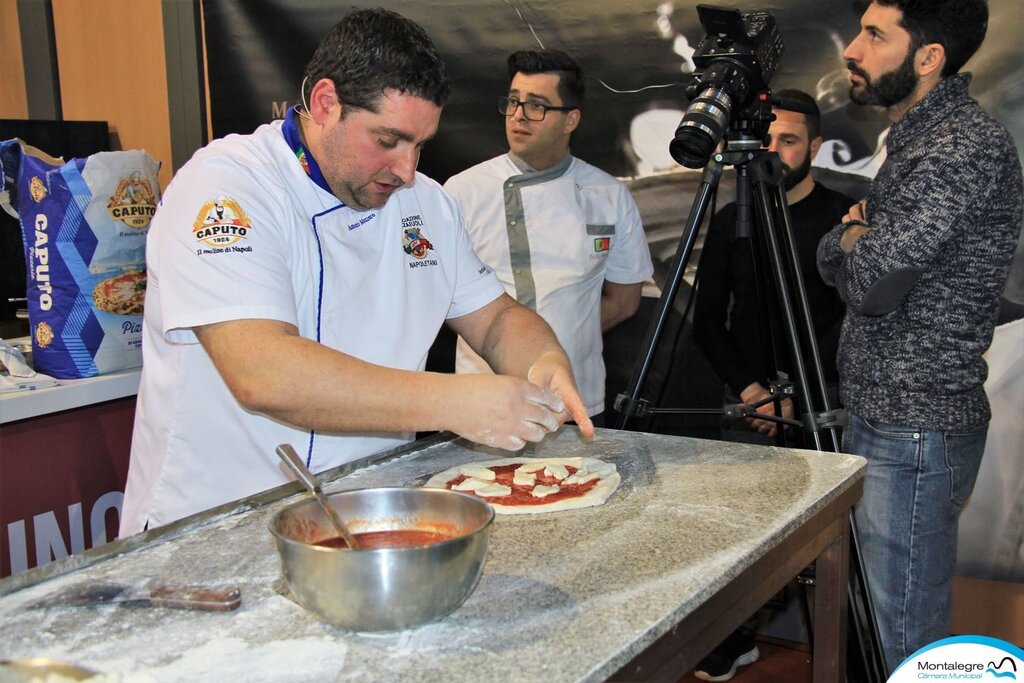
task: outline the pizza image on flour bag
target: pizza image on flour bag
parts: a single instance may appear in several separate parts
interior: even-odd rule
[[[588,457],[569,457],[565,458],[507,458],[471,463],[453,467],[432,476],[424,486],[465,492],[487,500],[498,514],[532,514],[590,507],[603,504],[619,486],[621,479],[615,464]]]
[[[143,310],[147,280],[145,270],[132,270],[116,276],[105,279],[98,283],[93,290],[93,301],[97,310],[119,315],[141,315]]]

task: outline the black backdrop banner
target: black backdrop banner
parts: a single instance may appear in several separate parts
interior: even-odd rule
[[[588,79],[583,123],[572,140],[575,154],[619,177],[643,174],[643,163],[631,124],[638,115],[651,111],[666,111],[659,143],[665,148],[687,104],[684,88],[693,68],[688,56],[705,33],[697,20],[696,0],[681,2],[562,0],[556,3],[485,0],[423,0],[381,3],[421,24],[430,34],[449,67],[454,86],[453,96],[444,113],[438,136],[423,153],[422,170],[438,180],[506,150],[503,123],[493,103],[508,88],[504,60],[511,51],[540,47],[563,49],[579,60]],[[204,3],[214,137],[252,130],[261,123],[283,116],[285,107],[298,101],[302,71],[321,37],[348,9],[329,0],[208,0]],[[825,132],[846,141],[851,159],[869,157],[886,122],[877,112],[850,109],[846,100],[847,81],[840,57],[841,42],[856,34],[859,13],[849,3],[791,0],[782,7],[770,9],[782,31],[786,49],[781,68],[773,80],[773,88],[797,87],[818,95],[829,108]],[[720,3],[749,11],[754,8],[744,4]]]
[[[696,15],[697,0],[561,0],[554,2],[515,0],[384,0],[381,4],[419,22],[430,34],[449,67],[454,86],[453,96],[443,115],[438,136],[424,151],[420,169],[440,181],[469,166],[506,151],[503,125],[493,103],[506,89],[505,57],[514,50],[543,47],[565,50],[580,62],[588,79],[583,121],[573,139],[573,153],[615,175],[626,178],[679,169],[667,156],[667,145],[688,103],[684,91],[693,67],[689,57],[704,33]],[[330,0],[204,0],[213,137],[253,131],[260,124],[279,117],[298,99],[303,68],[324,33],[352,7]],[[823,131],[826,143],[815,166],[871,178],[883,158],[880,152],[888,122],[880,111],[850,104],[848,79],[841,55],[843,46],[856,34],[865,0],[791,0],[766,4],[724,0],[713,4],[750,11],[767,10],[774,16],[784,37],[785,53],[771,84],[774,89],[797,87],[816,96],[824,114]],[[1024,138],[1024,4],[1017,0],[990,0],[990,25],[985,44],[967,67],[976,73],[972,92],[989,112],[1009,126],[1019,145]]]

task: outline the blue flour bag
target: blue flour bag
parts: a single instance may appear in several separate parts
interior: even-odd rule
[[[35,370],[58,378],[74,379],[141,366],[142,314],[146,283],[145,243],[149,225],[159,200],[158,163],[143,151],[104,152],[64,162],[15,139],[0,142],[0,168],[4,185],[0,189],[0,206],[19,219],[25,249],[27,270],[27,299]]]

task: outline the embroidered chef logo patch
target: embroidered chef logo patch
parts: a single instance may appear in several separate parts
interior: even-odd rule
[[[410,267],[436,266],[438,262],[434,259],[427,259],[429,252],[435,248],[423,233],[423,223],[419,214],[402,218],[402,230],[403,250],[417,260],[409,263]]]
[[[424,237],[420,228],[411,228],[403,230],[403,247],[405,252],[417,259],[421,259],[425,258],[433,247],[429,240]]]
[[[137,172],[120,178],[116,189],[108,201],[107,209],[113,219],[121,222],[131,228],[140,230],[148,226],[156,210],[156,197],[149,180]]]
[[[609,251],[610,247],[610,238],[606,237],[602,237],[600,238],[596,238],[593,240],[594,244],[594,251],[598,253],[603,252]]]
[[[219,253],[224,251],[245,252],[253,251],[251,246],[239,246],[239,242],[246,239],[253,228],[251,220],[237,201],[227,197],[220,197],[204,203],[193,225],[193,231],[197,243],[208,245],[213,249],[198,248],[197,254]]]

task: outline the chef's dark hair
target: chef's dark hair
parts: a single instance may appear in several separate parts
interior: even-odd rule
[[[445,66],[427,33],[416,23],[392,11],[378,8],[352,11],[340,21],[325,35],[305,70],[302,97],[306,102],[314,85],[324,77],[333,80],[340,102],[350,108],[363,109],[377,112],[379,97],[389,90],[412,95],[443,106],[452,92]]]
[[[513,79],[518,72],[530,75],[541,73],[559,73],[558,93],[562,101],[562,105],[577,108],[581,107],[585,90],[582,70],[573,58],[564,52],[556,50],[525,50],[512,53],[507,60],[509,80]]]
[[[795,89],[781,89],[774,93],[774,103],[773,108],[804,114],[808,130],[808,139],[812,140],[820,135],[820,110],[814,98],[806,92]]]
[[[911,36],[911,52],[927,44],[938,43],[945,48],[946,60],[941,76],[945,78],[958,72],[974,54],[983,41],[986,34],[988,22],[988,11],[987,0],[874,0],[881,6],[896,8],[902,12],[900,24]]]

